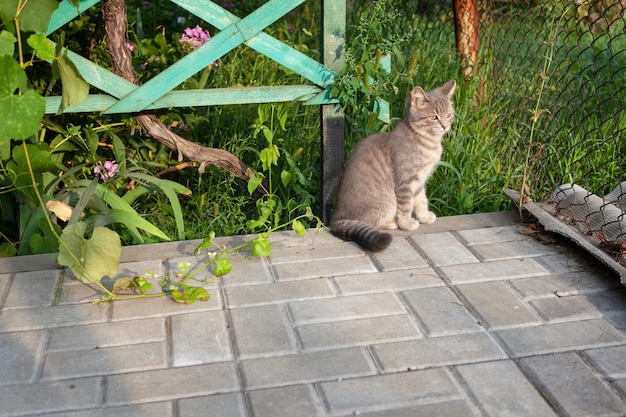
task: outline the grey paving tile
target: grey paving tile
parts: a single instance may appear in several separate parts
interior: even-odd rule
[[[6,299],[4,305],[3,309],[26,308],[50,306],[55,298],[56,287],[60,276],[60,270],[56,269],[52,270],[34,271],[15,274]]]
[[[304,350],[314,350],[363,345],[398,340],[414,339],[422,336],[407,315],[390,316],[367,318],[306,325],[295,328]]]
[[[106,396],[104,406],[109,406],[162,401],[207,395],[218,393],[239,392],[240,388],[236,370],[233,363],[226,362],[220,363],[137,372],[112,375],[107,377]]]
[[[478,263],[479,261],[461,242],[456,239],[452,233],[442,233],[430,234],[422,236],[417,236],[410,237],[421,250],[422,250],[435,266],[455,265],[473,263]]]
[[[525,240],[506,242],[502,242],[491,244],[476,245],[471,248],[485,261],[489,261],[513,259],[544,256],[558,253],[558,249],[554,246],[541,244],[536,240],[530,238]]]
[[[595,319],[583,321],[548,324],[543,325],[499,330],[495,332],[509,350],[513,356],[517,357],[570,350],[605,346],[625,341],[626,339],[623,333],[616,329],[603,319]]]
[[[626,313],[626,294],[622,291],[616,291],[609,293],[598,293],[573,296],[548,298],[531,301],[530,304],[535,308],[548,320],[552,322],[561,321],[583,320],[595,318],[602,318],[604,315],[618,313]]]
[[[31,415],[39,413],[47,413],[65,410],[79,410],[93,408],[99,405],[99,400],[101,393],[101,383],[100,378],[84,378],[73,380],[50,382],[44,382],[32,384],[0,386],[0,396],[2,404],[0,408],[0,417]]]
[[[0,312],[0,332],[26,331],[30,330],[51,328],[65,326],[89,324],[103,322],[107,320],[107,311],[100,307],[87,304],[82,305],[54,305],[46,307],[39,307],[26,309],[4,310]]]
[[[453,400],[440,403],[428,404],[417,406],[397,408],[386,410],[360,413],[358,417],[466,417],[479,416],[475,410],[471,407],[467,401],[457,400]]]
[[[619,288],[619,281],[602,279],[595,274],[586,271],[582,272],[565,273],[558,275],[551,275],[536,277],[521,278],[510,281],[510,285],[517,290],[524,299],[547,298],[556,296],[563,297],[582,294],[589,294]]]
[[[265,283],[270,283],[273,281],[268,263],[265,258],[258,257],[254,257],[238,259],[234,259],[231,256],[231,263],[233,266],[233,270],[229,273],[220,278],[222,287],[227,287],[241,285],[245,285]]]
[[[102,297],[102,293],[95,287],[86,284],[74,278],[67,278],[62,280],[61,284],[57,290],[57,294],[54,303],[59,305],[72,304],[83,304],[92,303]]]
[[[441,286],[445,285],[443,281],[432,268],[421,268],[377,273],[361,275],[352,275],[335,277],[334,280],[340,289],[342,294],[347,295],[381,292],[390,292],[401,291],[411,289]]]
[[[429,288],[405,291],[402,294],[411,310],[415,313],[426,334],[433,336],[479,331],[483,328],[478,324],[478,320],[470,313],[462,301],[447,287],[437,287],[435,288]]]
[[[353,243],[336,240],[329,240],[327,244],[311,246],[312,245],[302,246],[279,246],[273,249],[269,258],[272,265],[286,263],[295,263],[325,260],[349,258],[356,257],[360,257],[364,256],[364,251],[357,245]]]
[[[0,274],[0,310],[2,309],[10,286],[13,274]]]
[[[350,413],[359,414],[368,411],[373,411],[372,408],[386,408],[408,406],[418,403],[425,404],[460,399],[461,395],[457,386],[450,374],[442,368],[426,370],[346,379],[329,382],[321,383],[320,387],[325,399],[328,411],[332,413]]]
[[[259,356],[276,355],[295,352],[295,337],[288,321],[286,313],[280,304],[231,309],[230,315],[233,328],[235,349],[239,358],[245,358]]]
[[[172,316],[170,324],[171,350],[171,360],[174,367],[233,360],[233,356],[226,318],[223,311],[208,311],[176,315]]]
[[[298,280],[325,277],[331,277],[343,275],[363,274],[379,272],[369,257],[364,255],[349,257],[306,261],[275,264],[272,267],[278,280],[283,281]]]
[[[84,350],[105,347],[144,343],[165,341],[166,335],[164,318],[149,318],[151,319],[131,320],[116,322],[53,328],[50,332],[50,336],[47,349],[48,352],[75,350]]]
[[[209,301],[198,301],[192,304],[177,303],[168,297],[161,297],[138,299],[121,300],[115,301],[111,307],[111,320],[115,321],[122,320],[128,320],[140,318],[159,317],[163,317],[178,314],[187,314],[193,312],[217,310],[222,310],[223,304],[220,292],[216,291],[209,291],[210,297]]]
[[[460,265],[442,266],[441,270],[453,284],[458,284],[488,281],[523,278],[528,277],[549,275],[548,271],[535,260],[531,258],[522,258],[522,259],[495,261],[479,263],[472,263]]]
[[[510,226],[494,227],[465,230],[458,230],[458,234],[468,246],[490,244],[517,241],[527,239],[527,237],[517,232],[517,226],[514,225]]]
[[[178,400],[178,415],[182,417],[246,417],[245,406],[242,393],[228,393],[226,394],[216,394],[208,396],[204,396],[189,398],[185,398]]]
[[[371,254],[383,271],[392,271],[399,270],[416,269],[428,267],[428,263],[419,255],[406,238],[402,237],[395,237],[387,249],[383,251]]]
[[[241,362],[241,368],[243,372],[247,389],[256,389],[292,385],[296,385],[372,374],[376,372],[366,352],[360,348],[348,348],[332,350],[245,360]]]
[[[410,370],[445,366],[506,358],[506,355],[494,340],[485,332],[458,335],[426,338],[418,340],[403,341],[373,345],[372,350],[385,373],[400,372]]]
[[[256,285],[229,287],[224,289],[226,304],[229,308],[250,306],[274,303],[281,303],[294,300],[312,299],[336,296],[336,292],[332,284],[328,278],[315,278],[299,281],[290,281]]]
[[[394,294],[388,293],[381,293],[377,294],[358,295],[292,302],[288,304],[293,319],[293,323],[297,326],[314,323],[381,316],[401,314],[406,313],[404,306]]]
[[[251,406],[255,417],[271,417],[284,416],[315,417],[320,416],[322,412],[322,407],[312,386],[308,385],[296,385],[292,386],[251,391],[248,394]]]
[[[491,328],[540,324],[541,320],[536,316],[528,306],[512,293],[504,282],[500,281],[461,285],[457,286],[463,297],[469,302],[480,317],[481,323]]]
[[[626,378],[626,345],[617,346],[588,350],[584,351],[585,356],[591,361],[595,367],[611,378]]]
[[[0,362],[0,385],[14,385],[34,381],[37,375],[39,367],[43,360],[43,352],[45,348],[45,331],[41,330],[22,332],[10,333],[3,333],[0,337],[0,356],[2,359]]]
[[[565,353],[543,356],[539,356],[522,359],[521,363],[539,383],[541,388],[552,400],[563,413],[572,417],[585,416],[623,416],[626,412],[626,403],[615,394],[604,381],[598,378],[588,366],[574,353]]]
[[[477,405],[488,417],[529,417],[556,416],[554,412],[542,396],[529,382],[523,374],[511,360],[502,361],[486,362],[459,366],[455,368],[471,394],[477,400]]]
[[[148,343],[75,351],[66,351],[47,354],[45,360],[42,373],[42,380],[52,380],[65,379],[138,371],[153,369],[161,369],[167,366],[168,361],[165,354],[166,348],[163,342]],[[111,369],[113,363],[115,369]]]
[[[44,413],[45,417],[171,417],[174,415],[172,402],[160,402],[158,403],[140,404],[134,405],[95,409],[54,413]]]

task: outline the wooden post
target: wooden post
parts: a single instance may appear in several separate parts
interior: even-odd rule
[[[463,64],[465,68],[464,74],[467,78],[471,73],[477,61],[480,44],[479,25],[479,17],[477,4],[476,0],[454,0],[454,5],[453,10],[454,14],[455,34],[457,49],[463,60]]]
[[[345,117],[339,105],[335,104],[321,105],[321,153],[322,157],[321,188],[321,216],[324,223],[329,224],[333,203],[333,194],[339,182],[343,168],[345,145]],[[323,30],[323,63],[331,69],[338,72],[342,70],[345,64],[344,49],[345,45],[346,5],[345,0],[322,0],[323,16],[322,20]]]

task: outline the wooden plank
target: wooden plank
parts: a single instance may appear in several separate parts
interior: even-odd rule
[[[244,43],[251,48],[286,67],[315,84],[322,86],[332,85],[336,73],[310,57],[283,43],[264,32],[260,32]],[[239,18],[221,7],[210,1],[186,0],[171,0],[175,3],[221,30],[234,23],[239,22]]]
[[[321,199],[321,216],[325,224],[330,222],[333,203],[333,194],[339,182],[343,168],[345,145],[344,133],[345,125],[345,117],[339,105],[323,105],[321,109],[322,126],[321,137],[322,170]],[[345,46],[346,0],[323,0],[323,56],[324,64],[338,73],[345,66],[344,50]]]
[[[222,56],[254,35],[252,29],[255,25],[251,22],[261,22],[263,26],[256,29],[256,34],[305,0],[273,0],[253,12],[245,18],[232,25],[228,26],[203,45],[178,61],[121,100],[105,112],[105,114],[124,112],[136,112],[146,109],[150,104],[163,96],[168,92]],[[276,7],[264,7],[272,4]]]
[[[64,0],[59,3],[57,8],[52,14],[48,28],[45,34],[47,36],[54,32],[64,25],[66,24],[94,5],[100,2],[100,0],[81,0],[79,3],[78,8],[68,0]]]

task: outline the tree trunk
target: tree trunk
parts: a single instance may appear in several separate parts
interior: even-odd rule
[[[454,4],[453,8],[454,14],[455,34],[457,49],[463,60],[464,70],[464,74],[467,78],[471,74],[477,61],[480,44],[479,25],[479,17],[477,4],[476,0],[454,0]]]

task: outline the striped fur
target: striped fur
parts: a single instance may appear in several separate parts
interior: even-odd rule
[[[373,135],[360,142],[354,150],[346,166],[338,189],[335,209],[331,223],[332,234],[342,239],[354,241],[370,251],[384,250],[392,240],[391,235],[380,229],[416,230],[420,223],[432,223],[436,217],[428,208],[428,201],[426,197],[426,183],[440,159],[442,151],[441,138],[450,130],[454,117],[454,111],[450,99],[457,84],[452,80],[443,86],[428,92],[416,86],[407,100],[405,116],[391,132]]]

